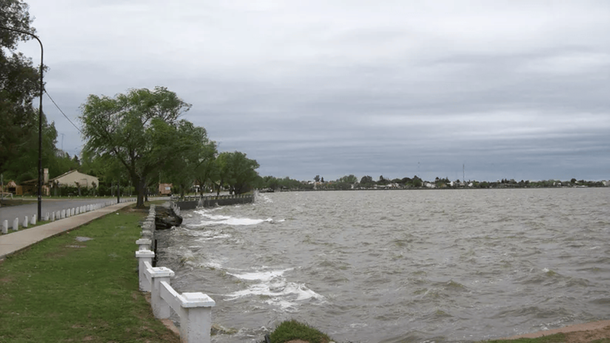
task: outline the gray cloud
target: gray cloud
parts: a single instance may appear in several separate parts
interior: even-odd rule
[[[366,1],[173,1],[86,1],[67,0],[57,3],[35,0],[28,2],[46,50],[45,61],[52,68],[46,76],[47,90],[74,121],[88,94],[116,95],[130,88],[166,86],[194,106],[184,117],[206,128],[211,138],[219,142],[221,150],[239,150],[260,161],[260,174],[307,179],[319,174],[330,180],[348,174],[394,177],[412,176],[461,178],[464,163],[467,178],[486,180],[567,178],[610,179],[610,163],[604,155],[610,143],[607,133],[610,128],[610,39],[605,33],[610,31],[610,6],[606,1],[554,2],[508,1],[384,1],[376,4]],[[65,136],[64,146],[74,154],[82,144],[77,133],[49,103],[45,110]],[[28,43],[19,46],[36,60],[38,46]]]

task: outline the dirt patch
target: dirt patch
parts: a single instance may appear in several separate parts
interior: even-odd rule
[[[589,330],[573,332],[566,333],[566,343],[572,343],[589,342],[597,340],[606,339],[610,342],[610,325],[606,326],[607,327]]]
[[[610,339],[610,320],[574,325],[566,327],[516,336],[507,339],[528,338],[536,338],[560,333],[564,333],[566,338],[566,343],[583,343],[603,339]]]

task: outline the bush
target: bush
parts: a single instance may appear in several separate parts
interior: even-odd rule
[[[330,342],[330,338],[325,334],[311,327],[306,324],[300,323],[295,320],[283,321],[274,331],[270,336],[271,343],[282,343],[298,339],[313,343],[326,343]]]

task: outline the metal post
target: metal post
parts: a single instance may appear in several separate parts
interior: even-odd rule
[[[43,106],[43,95],[44,91],[43,74],[43,45],[40,39],[35,35],[29,32],[17,29],[5,27],[0,27],[0,28],[20,33],[29,35],[33,37],[39,42],[41,50],[40,75],[40,85],[39,126],[39,142],[38,146],[39,150],[38,163],[38,218],[41,218],[42,212],[41,207],[42,199],[41,194],[42,196],[42,128]]]

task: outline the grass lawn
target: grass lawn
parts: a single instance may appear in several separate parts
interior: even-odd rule
[[[140,236],[139,222],[146,216],[147,211],[138,211],[128,208],[122,211],[105,216],[77,229],[46,240],[8,257],[0,265],[0,342],[180,342],[178,338],[153,317],[150,306],[138,288],[137,262],[134,255],[137,248],[135,242]],[[77,236],[94,238],[85,242],[76,241]]]
[[[5,199],[7,198],[0,200],[0,206],[5,207],[12,206],[16,206],[33,203],[37,203],[37,200],[27,199],[22,199],[24,200],[18,199]]]

